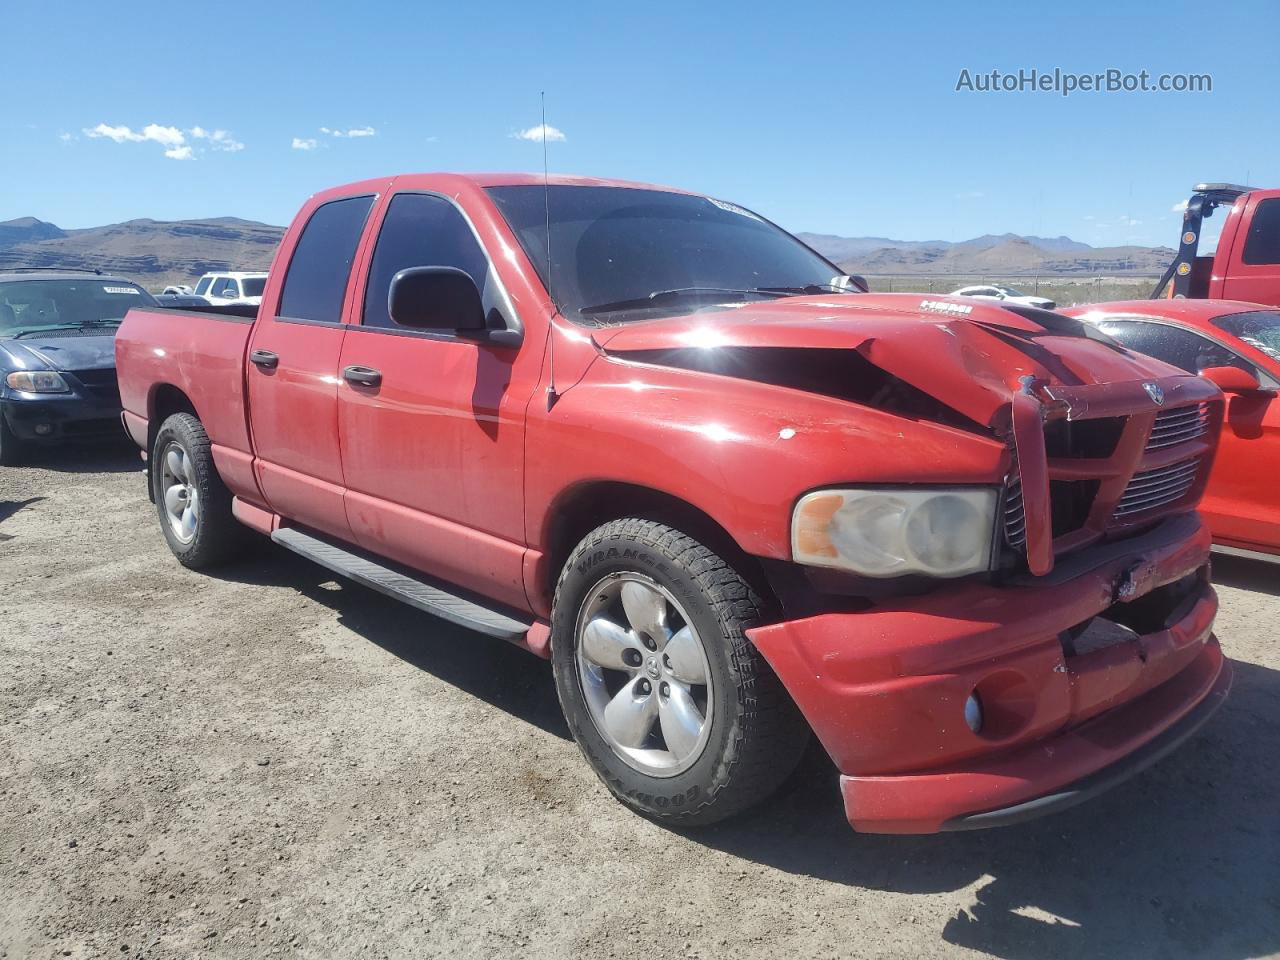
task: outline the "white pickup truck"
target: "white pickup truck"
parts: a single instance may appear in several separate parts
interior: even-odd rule
[[[211,272],[203,275],[196,285],[194,293],[207,301],[210,305],[219,306],[231,304],[256,305],[260,304],[267,277],[267,273],[249,272]]]

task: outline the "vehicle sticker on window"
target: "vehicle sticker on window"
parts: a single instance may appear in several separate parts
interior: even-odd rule
[[[114,294],[139,295],[140,291],[135,287],[103,286],[103,290],[107,293]]]
[[[715,206],[722,210],[755,220],[762,222],[762,218],[748,210],[734,204],[708,197],[706,199]]]

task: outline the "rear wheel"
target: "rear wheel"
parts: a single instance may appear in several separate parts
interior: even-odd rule
[[[775,675],[743,632],[759,615],[759,600],[743,577],[726,560],[690,536],[658,522],[626,518],[593,530],[575,549],[561,575],[554,604],[552,658],[559,697],[574,738],[601,779],[622,802],[650,818],[674,824],[705,824],[722,820],[765,798],[791,773],[803,753],[809,731]]]
[[[157,433],[151,456],[151,479],[162,530],[172,552],[182,564],[193,569],[207,569],[223,563],[236,554],[244,542],[246,530],[233,516],[231,506],[232,497],[218,474],[212,458],[210,441],[200,420],[187,412],[168,416]]]

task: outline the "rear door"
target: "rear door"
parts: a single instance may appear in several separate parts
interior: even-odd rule
[[[1280,196],[1256,194],[1249,197],[1240,227],[1232,242],[1227,273],[1222,285],[1222,297],[1227,299],[1280,306]]]
[[[468,219],[450,198],[427,192],[399,192],[390,197],[364,272],[368,278],[355,321],[351,324],[342,347],[340,371],[358,368],[377,374],[377,384],[344,378],[338,387],[338,422],[347,494],[347,511],[353,534],[364,547],[515,607],[526,606],[522,569],[524,553],[523,505],[524,411],[534,387],[541,355],[528,342],[521,348],[494,345],[461,338],[449,330],[421,331],[398,326],[387,313],[389,283],[398,270],[419,266],[451,266],[468,272],[481,290],[487,314],[513,318],[510,302]]]
[[[282,283],[270,285],[249,347],[248,386],[250,421],[259,483],[271,509],[284,517],[346,539],[352,538],[343,503],[344,485],[337,425],[338,367],[349,304],[351,270],[377,192],[371,191],[350,196],[328,197],[313,208],[290,254],[280,260],[288,266]]]

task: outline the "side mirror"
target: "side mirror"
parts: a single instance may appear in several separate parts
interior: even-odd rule
[[[409,328],[466,331],[483,331],[486,326],[481,295],[475,283],[464,270],[444,266],[424,266],[404,269],[395,274],[388,289],[388,313],[395,323]]]
[[[833,279],[832,286],[842,289],[855,288],[863,292],[870,292],[869,284],[865,277],[858,275],[842,275]]]
[[[1200,371],[1200,375],[1220,388],[1224,393],[1233,394],[1255,394],[1263,392],[1257,376],[1250,372],[1235,366],[1215,366],[1205,368]]]

